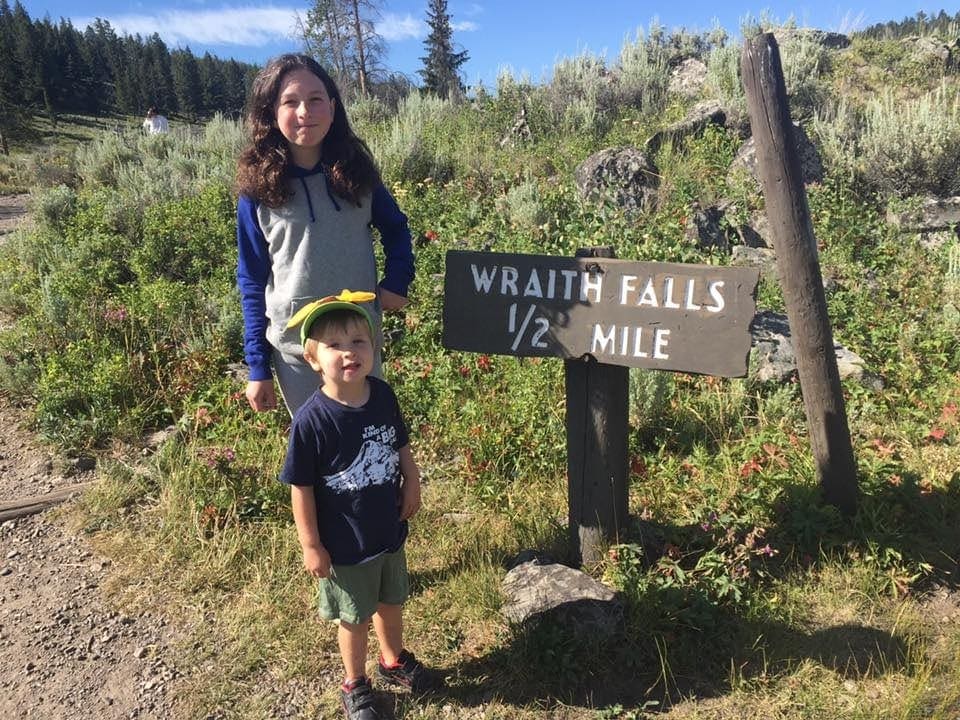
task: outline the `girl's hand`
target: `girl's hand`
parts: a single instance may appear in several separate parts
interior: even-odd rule
[[[331,561],[330,555],[323,545],[317,546],[303,546],[302,550],[304,565],[309,574],[316,578],[324,578],[329,577],[330,573]]]
[[[378,287],[379,298],[381,306],[384,311],[394,311],[399,310],[406,306],[409,302],[408,298],[388,290],[382,287]]]
[[[254,411],[261,412],[275,409],[277,404],[277,399],[274,385],[272,380],[264,380],[260,381],[249,381],[246,388],[245,394],[249,404]]]

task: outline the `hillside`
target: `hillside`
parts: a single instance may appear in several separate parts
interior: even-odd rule
[[[384,372],[399,397],[424,476],[424,508],[414,519],[407,549],[414,588],[404,619],[411,648],[447,675],[448,691],[425,701],[383,691],[380,702],[395,718],[621,719],[664,718],[955,718],[960,712],[960,567],[960,250],[956,230],[960,175],[960,78],[954,38],[932,32],[917,38],[850,37],[782,26],[775,30],[804,166],[805,188],[833,335],[843,351],[843,397],[858,469],[858,511],[847,517],[821,500],[779,281],[776,234],[766,219],[739,70],[740,45],[693,35],[628,40],[614,61],[588,55],[561,60],[543,85],[502,74],[495,89],[460,104],[412,94],[394,111],[372,98],[347,108],[414,231],[417,272],[408,309],[385,318]],[[95,132],[80,145],[0,160],[0,178],[9,189],[29,189],[32,219],[0,244],[0,395],[29,411],[33,428],[58,454],[96,459],[96,485],[61,515],[109,564],[101,568],[105,603],[126,616],[157,615],[172,629],[163,663],[177,669],[173,718],[338,717],[336,629],[315,620],[312,583],[303,571],[286,489],[276,482],[290,421],[284,411],[254,414],[246,404],[240,309],[236,289],[234,161],[245,139],[237,121],[221,118],[152,138],[131,130]],[[629,370],[628,521],[586,574],[618,592],[619,616],[593,635],[551,616],[517,624],[504,617],[506,570],[531,554],[569,560],[564,366],[562,360],[452,351],[442,344],[445,256],[449,249],[564,256],[593,245],[613,246],[618,259],[760,268],[754,343],[746,378],[726,378],[637,368]]]

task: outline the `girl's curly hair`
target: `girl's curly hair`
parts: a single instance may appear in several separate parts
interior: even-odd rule
[[[276,126],[276,105],[282,82],[287,73],[299,69],[307,69],[321,79],[334,106],[334,114],[331,126],[322,143],[321,160],[334,193],[356,204],[380,182],[380,174],[369,148],[351,129],[338,88],[328,73],[312,58],[303,54],[283,54],[271,60],[254,80],[246,107],[246,120],[249,142],[239,157],[236,178],[236,190],[270,207],[278,207],[290,199],[293,193],[288,183],[291,158],[287,142]]]

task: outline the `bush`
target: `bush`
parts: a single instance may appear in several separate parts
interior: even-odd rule
[[[455,113],[455,106],[450,102],[431,95],[412,94],[403,100],[386,136],[382,138],[368,138],[373,154],[378,160],[385,179],[398,181],[419,182],[429,178],[438,181],[443,181],[453,178],[454,164],[451,154],[441,144],[442,125]]]
[[[232,275],[235,265],[235,220],[234,201],[224,185],[210,185],[197,195],[173,202],[162,203],[149,208],[145,214],[142,241],[133,251],[130,258],[130,266],[141,281],[149,281],[159,277],[191,283],[197,283],[212,277]]]
[[[827,164],[844,175],[850,177],[868,193],[876,193],[885,198],[930,194],[949,197],[960,192],[960,95],[943,84],[939,89],[911,102],[899,101],[891,90],[868,102],[861,115],[844,103],[839,103],[832,113],[821,113],[815,124],[815,130],[821,142]]]

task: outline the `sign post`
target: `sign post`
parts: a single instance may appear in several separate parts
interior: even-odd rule
[[[751,343],[749,327],[754,315],[759,269],[753,268],[629,261],[602,257],[566,257],[459,251],[447,252],[443,316],[443,345],[450,349],[519,356],[559,357],[566,360],[567,432],[571,539],[578,561],[597,561],[602,542],[614,540],[626,520],[628,366],[733,377],[745,376]]]

